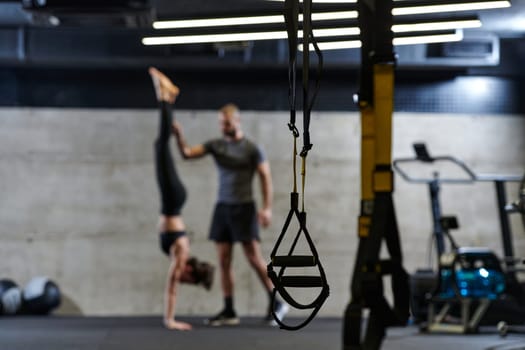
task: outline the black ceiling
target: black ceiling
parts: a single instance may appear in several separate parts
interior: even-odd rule
[[[213,16],[231,13],[262,13],[274,10],[278,10],[283,6],[282,2],[263,0],[90,0],[77,0],[73,1],[65,0],[0,0],[0,26],[24,23],[24,13],[20,9],[23,3],[37,3],[59,4],[66,3],[72,12],[81,12],[82,8],[92,6],[98,2],[105,5],[101,7],[111,8],[112,4],[126,12],[124,4],[143,4],[147,4],[153,8],[153,17],[157,19],[163,19]],[[525,36],[525,0],[513,0],[511,8],[478,11],[483,26],[480,31],[495,33],[502,37],[517,36]],[[320,4],[314,4],[314,6],[328,6]],[[49,7],[58,7],[54,5]]]
[[[31,105],[74,106],[78,105],[101,106],[127,106],[134,103],[136,107],[149,105],[152,96],[141,97],[148,88],[147,66],[155,65],[179,77],[179,81],[196,94],[191,98],[187,95],[187,107],[202,108],[217,104],[233,91],[239,95],[246,95],[246,105],[254,106],[260,104],[260,108],[279,109],[286,105],[286,88],[287,46],[284,40],[243,43],[242,49],[210,44],[175,46],[146,47],[141,44],[141,37],[152,32],[150,20],[213,16],[229,14],[274,12],[281,10],[283,3],[264,0],[151,0],[152,11],[136,11],[121,5],[128,2],[145,3],[146,0],[47,0],[66,3],[68,9],[58,25],[49,21],[51,11],[26,11],[20,1],[0,0],[0,75],[5,86],[0,95],[0,105]],[[477,13],[483,24],[482,28],[465,31],[469,39],[459,44],[397,47],[399,79],[410,85],[415,80],[414,91],[418,91],[417,86],[438,80],[450,80],[457,76],[482,75],[511,79],[511,94],[516,84],[514,80],[525,75],[525,0],[514,0],[511,8],[481,11]],[[351,95],[355,89],[349,89],[348,81],[355,82],[360,60],[359,50],[325,51],[324,91],[331,92],[319,97],[326,108],[347,109],[352,107]],[[84,85],[86,91],[98,86],[108,87],[112,91],[128,91],[119,99],[113,97],[107,101],[102,97],[111,95],[102,90],[95,102],[81,91]],[[83,8],[98,3],[105,5],[116,4],[111,11],[90,13]],[[104,77],[97,77],[96,72],[102,68],[114,81],[114,86],[99,83]],[[12,86],[18,86],[18,92],[30,87],[34,93],[29,95],[14,93]],[[480,48],[490,55],[483,57],[472,51]],[[132,99],[128,98],[133,85],[137,95]],[[525,109],[521,104],[517,110]]]
[[[140,28],[139,36],[151,31],[151,21],[182,18],[203,17],[210,17],[231,14],[248,13],[261,14],[278,11],[282,8],[283,3],[278,1],[258,0],[74,0],[22,0],[16,1],[0,0],[0,47],[3,41],[20,40],[20,38],[8,38],[9,34],[15,30],[28,30],[51,29],[60,36],[64,33],[74,31],[74,35],[87,35],[92,32],[95,36],[102,30],[107,31],[110,37],[110,29],[120,30],[120,38],[123,30],[130,29],[128,40],[133,41]],[[476,13],[480,18],[483,24],[482,28],[464,30],[466,35],[492,35],[498,38],[525,38],[525,0],[514,0],[511,8],[479,11]],[[164,52],[171,51],[193,51],[200,46],[177,48],[172,47],[161,50]],[[96,7],[102,10],[96,13],[85,12],[85,9]],[[137,11],[148,6],[152,11]],[[155,35],[162,35],[167,32],[155,31]],[[316,3],[316,7],[331,6]],[[62,8],[66,7],[67,11],[58,12]],[[34,11],[41,8],[45,11]],[[17,47],[18,51],[24,48]],[[59,20],[54,21],[55,17]],[[443,14],[447,16],[452,14]]]
[[[153,30],[150,23],[154,20],[216,16],[230,14],[279,12],[284,4],[278,1],[258,0],[34,0],[7,1],[0,0],[0,64],[21,66],[80,67],[104,66],[109,67],[142,67],[147,64],[168,65],[175,67],[188,67],[227,68],[242,66],[249,67],[282,67],[286,65],[286,45],[282,40],[253,42],[230,46],[209,44],[147,47],[141,44],[141,38],[148,35],[162,35],[171,31]],[[497,67],[500,62],[500,40],[515,41],[517,57],[524,58],[525,24],[525,0],[513,0],[511,8],[478,11],[483,27],[465,30],[465,40],[457,44],[396,47],[400,67],[447,68]],[[358,49],[326,52],[326,67],[346,67],[355,68],[359,63]],[[344,6],[316,4],[313,8],[325,6]],[[523,72],[522,64],[515,68]]]
[[[209,16],[217,13],[234,12],[255,12],[281,8],[283,4],[277,1],[253,0],[194,0],[178,0],[174,1],[164,0],[154,0],[150,3],[155,7],[160,18],[196,16]]]

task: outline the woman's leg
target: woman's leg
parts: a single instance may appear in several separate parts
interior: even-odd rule
[[[177,174],[169,146],[169,141],[171,136],[172,114],[172,106],[180,91],[166,76],[155,68],[151,67],[149,71],[151,77],[155,88],[155,91],[160,108],[158,137],[155,142],[155,164],[156,174],[161,200],[161,214],[159,222],[159,232],[175,232],[185,230],[184,224],[180,212],[186,197],[186,192]]]
[[[150,72],[154,85],[160,109],[158,135],[155,141],[155,164],[157,183],[159,188],[161,203],[161,214],[166,217],[161,219],[160,225],[170,225],[170,221],[176,221],[174,224],[179,226],[177,222],[182,220],[180,214],[183,205],[186,199],[186,191],[177,173],[171,152],[169,143],[171,135],[172,119],[172,105],[180,90],[163,74],[154,68],[150,68]],[[184,229],[179,227],[175,230],[171,229],[167,230],[163,227],[159,231],[179,231]]]
[[[172,114],[171,109],[171,105],[165,102],[161,102],[160,109],[159,132],[155,144],[155,161],[157,182],[160,190],[161,210],[162,215],[169,217],[175,217],[180,216],[181,210],[186,199],[186,191],[177,173],[171,151],[169,142],[171,134]]]
[[[189,256],[189,240],[187,236],[184,236],[177,239],[170,249],[170,259],[171,261],[167,279],[165,294],[164,324],[168,329],[187,330],[193,329],[191,325],[187,323],[178,321],[175,320],[175,312],[177,297],[177,288],[185,268],[186,262]]]

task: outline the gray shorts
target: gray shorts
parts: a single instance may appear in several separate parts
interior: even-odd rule
[[[260,241],[259,230],[257,219],[256,207],[254,202],[247,202],[249,203],[233,204],[217,203],[213,215],[209,235],[209,239],[218,242],[249,242],[255,240]]]

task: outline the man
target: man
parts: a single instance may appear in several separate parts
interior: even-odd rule
[[[235,104],[227,104],[219,110],[219,123],[222,134],[222,138],[211,140],[203,144],[189,147],[185,141],[180,124],[175,123],[174,131],[181,154],[186,159],[198,158],[210,153],[214,157],[219,173],[219,191],[210,230],[209,238],[215,242],[218,255],[221,274],[222,289],[224,297],[224,309],[217,315],[206,322],[213,326],[239,324],[239,319],[235,311],[233,299],[234,293],[234,279],[232,265],[233,244],[237,241],[241,243],[247,259],[259,278],[270,298],[273,288],[272,282],[267,276],[266,265],[261,252],[258,222],[265,228],[271,223],[272,215],[272,182],[269,163],[265,158],[261,150],[256,144],[244,137],[241,127],[240,111]],[[256,172],[260,176],[263,203],[262,207],[257,214],[252,192],[252,184],[253,176]],[[266,320],[272,323],[271,306],[277,315],[281,319],[288,310],[288,305],[278,300],[273,307],[270,303]]]

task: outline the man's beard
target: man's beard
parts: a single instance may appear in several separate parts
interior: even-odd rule
[[[235,129],[233,130],[228,130],[223,132],[224,136],[231,137],[229,138],[234,138],[236,135],[236,131]]]

